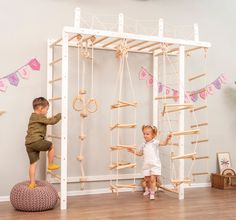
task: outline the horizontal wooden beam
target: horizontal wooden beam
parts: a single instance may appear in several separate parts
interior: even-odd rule
[[[176,185],[179,185],[183,183],[190,183],[193,181],[189,178],[185,178],[187,179],[181,179],[183,180],[177,179],[172,179],[171,182]]]
[[[198,74],[189,78],[188,80],[191,81],[202,77],[206,75],[206,73],[200,73],[202,74]]]
[[[207,126],[208,124],[208,122],[203,122],[205,123],[200,123],[195,125],[191,125],[191,128],[199,127],[203,126]]]
[[[135,149],[138,147],[135,145],[118,145],[110,147],[112,151],[113,150],[124,150],[131,149]]]
[[[202,139],[204,140],[200,140],[191,142],[191,144],[201,143],[206,142],[208,142],[208,139]]]
[[[207,108],[207,105],[203,105],[203,106],[194,107],[194,108],[189,111],[191,112],[201,110]]]
[[[193,176],[202,175],[209,175],[209,172],[196,172],[192,173]]]
[[[61,136],[52,134],[50,134],[46,135],[50,138],[59,139],[61,139]]]
[[[59,78],[56,78],[52,80],[51,79],[48,83],[52,84],[53,83],[57,81],[63,80],[62,79],[62,77],[57,77]]]
[[[63,98],[61,97],[53,97],[48,100],[50,101],[54,101],[61,100]]]
[[[208,159],[209,159],[209,156],[197,156],[196,155],[195,160]]]
[[[138,49],[138,51],[140,51],[148,48],[153,46],[160,45],[160,43],[155,43],[157,42],[153,43],[152,43]]]
[[[161,187],[160,185],[160,188],[166,191],[177,194],[179,193],[177,189],[173,189],[166,187],[162,185]]]
[[[106,37],[102,37],[98,39],[93,42],[93,45],[95,45],[107,39],[109,37],[104,36]]]
[[[172,132],[171,134],[175,136],[184,135],[198,134],[200,131],[200,129],[193,129],[195,130],[190,130],[180,131]]]
[[[172,160],[179,159],[194,159],[196,154],[197,153],[191,153],[189,154],[180,155],[172,156],[171,158]]]
[[[155,98],[156,100],[163,99],[177,99],[180,97],[178,96],[159,96]]]
[[[108,46],[121,40],[120,38],[116,39],[115,39],[101,46],[104,48]]]
[[[110,128],[111,130],[115,128],[135,128],[136,126],[136,124],[116,124],[114,125]]]
[[[59,58],[55,60],[50,63],[49,64],[49,65],[53,65],[63,60],[61,59],[63,58]]]

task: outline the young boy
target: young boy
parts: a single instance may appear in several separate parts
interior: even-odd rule
[[[49,103],[44,97],[40,97],[33,100],[33,107],[34,111],[31,115],[29,121],[27,134],[25,138],[26,151],[27,151],[30,162],[29,171],[29,175],[30,181],[29,188],[34,188],[37,186],[35,181],[36,163],[39,159],[40,151],[48,151],[48,170],[55,170],[59,168],[59,165],[53,164],[53,160],[55,151],[54,146],[50,141],[45,140],[46,132],[47,125],[53,125],[60,121],[61,117],[61,112],[51,118],[47,118],[46,115],[49,107]]]

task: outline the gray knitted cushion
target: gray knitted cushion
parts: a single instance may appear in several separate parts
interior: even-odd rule
[[[54,208],[57,202],[58,198],[58,194],[55,188],[49,183],[45,181],[36,181],[37,187],[33,189],[28,188],[29,182],[30,181],[26,181],[16,184],[12,189],[10,195],[10,199],[11,203],[16,210],[27,211],[31,212],[38,211],[43,211],[48,210]]]

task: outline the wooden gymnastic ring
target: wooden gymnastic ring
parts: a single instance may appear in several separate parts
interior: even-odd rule
[[[97,99],[92,98],[90,99],[89,100],[87,104],[87,110],[89,113],[93,113],[97,111],[98,109],[98,104],[96,100]],[[93,105],[94,107],[94,109],[89,108]]]
[[[74,97],[72,106],[75,111],[79,111],[78,112],[83,110],[83,101],[82,96],[77,96],[75,97]],[[79,108],[76,107],[77,100],[78,101],[79,101],[81,105],[81,107]]]

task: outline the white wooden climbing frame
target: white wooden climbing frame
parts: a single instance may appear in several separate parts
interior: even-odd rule
[[[80,9],[75,8],[74,26],[70,27],[67,26],[63,28],[61,38],[48,41],[48,79],[47,96],[52,103],[61,101],[62,122],[61,123],[61,134],[50,134],[52,138],[59,138],[61,145],[61,155],[56,156],[61,160],[61,173],[54,176],[60,178],[61,186],[60,191],[61,209],[67,209],[67,160],[68,138],[68,88],[69,61],[68,50],[69,47],[78,47],[78,38],[84,39],[84,43],[89,39],[94,38],[93,47],[95,50],[116,51],[121,42],[125,41],[128,53],[153,54],[153,72],[154,76],[153,97],[153,124],[157,124],[158,101],[155,98],[162,100],[157,93],[157,86],[155,82],[159,80],[158,74],[160,55],[163,54],[163,45],[167,46],[165,53],[179,54],[180,67],[179,65],[180,76],[184,78],[185,72],[185,60],[184,54],[210,47],[210,43],[199,41],[198,28],[195,23],[193,27],[194,33],[194,39],[191,40],[172,37],[165,37],[165,32],[163,19],[159,20],[159,33],[154,35],[148,35],[126,31],[125,20],[122,14],[117,15],[117,30],[112,29],[87,27],[83,26],[83,18],[82,20]],[[112,106],[113,109],[130,108],[135,108],[136,105],[135,100],[125,100],[119,99]],[[118,121],[112,125],[112,130],[129,129],[135,129],[135,121],[125,125],[122,121]],[[183,174],[184,166],[184,160],[180,158],[179,173],[180,181],[172,180],[181,187],[183,182],[188,182],[189,180],[184,178]],[[53,84],[61,81],[61,96],[53,96]],[[115,146],[110,146],[112,151],[120,151],[128,147],[125,144],[117,142]],[[178,131],[185,132],[183,125],[185,116],[182,110],[179,116],[180,123]],[[179,104],[183,104],[184,88],[184,81],[182,80],[180,85]],[[61,57],[53,57],[53,50],[57,47],[62,47],[61,53]],[[116,168],[114,169],[128,166],[132,167],[135,164],[126,164],[121,161],[115,164]],[[61,75],[56,75],[54,67],[61,64]],[[197,111],[203,108],[203,106],[195,106],[190,111]],[[180,139],[179,143],[183,144],[184,140],[184,136],[180,134]],[[193,140],[192,143],[203,142],[206,138],[199,140]],[[183,151],[183,146],[179,146],[179,154],[182,155]],[[196,126],[188,130],[196,130],[200,126]],[[124,187],[124,184],[117,184],[117,187]],[[175,191],[167,187],[163,186],[166,190]],[[131,147],[136,147],[135,144],[127,144]],[[175,106],[178,108],[183,108],[188,106]],[[122,52],[118,51],[116,56],[119,56]],[[131,183],[128,187],[132,188],[134,187]],[[181,193],[179,198],[183,198],[183,193]],[[171,100],[173,97],[164,96]],[[191,78],[198,77],[195,75]],[[90,44],[87,48],[91,48]],[[197,122],[192,125],[197,125]],[[182,192],[185,189],[181,188]],[[171,110],[168,106],[167,109]],[[81,96],[80,103],[82,98]]]

